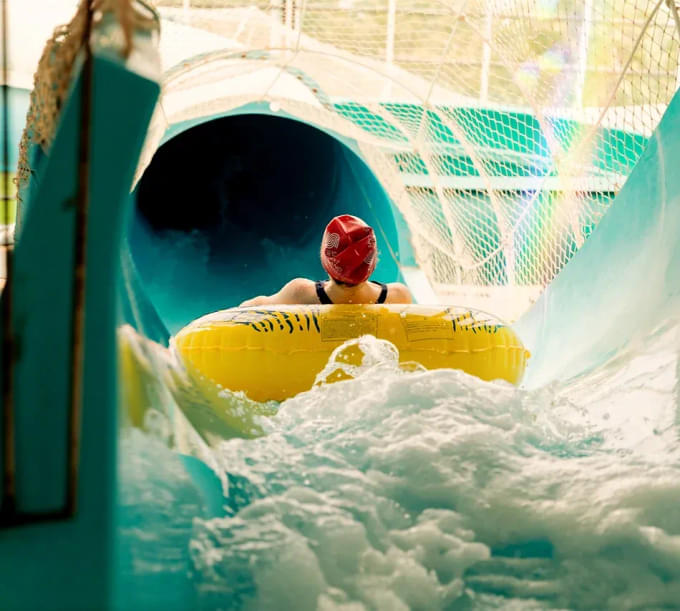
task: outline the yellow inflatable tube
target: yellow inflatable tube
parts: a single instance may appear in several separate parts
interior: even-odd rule
[[[461,369],[484,380],[503,379],[515,384],[521,381],[529,354],[513,330],[486,314],[466,308],[387,304],[383,305],[325,305],[234,308],[207,315],[193,322],[179,332],[174,339],[174,346],[191,374],[206,378],[225,388],[246,393],[248,397],[257,401],[286,399],[311,388],[317,375],[325,367],[333,350],[348,340],[369,334],[392,343],[398,349],[400,362],[416,362],[428,369],[446,368]]]

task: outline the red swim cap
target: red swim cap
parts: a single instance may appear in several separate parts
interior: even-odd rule
[[[326,227],[321,246],[321,262],[330,277],[338,281],[350,284],[358,284],[367,280],[374,270],[377,262],[377,251],[375,235],[373,229],[358,217],[345,214],[333,218]]]

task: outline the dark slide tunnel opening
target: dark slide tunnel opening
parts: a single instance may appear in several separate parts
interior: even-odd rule
[[[381,255],[375,277],[387,281],[396,280],[399,272],[385,241],[389,240],[393,249],[397,238],[391,206],[383,188],[363,161],[339,140],[300,121],[267,115],[242,114],[209,121],[180,133],[159,148],[136,189],[137,207],[129,232],[130,251],[148,296],[171,334],[201,314],[234,306],[252,295],[273,293],[292,277],[325,278],[319,259],[320,238],[330,217],[343,213],[357,214],[375,227]]]

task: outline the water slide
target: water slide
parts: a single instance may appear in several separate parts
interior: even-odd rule
[[[355,214],[376,227],[381,256],[375,273],[386,282],[402,280],[399,263],[409,260],[400,253],[400,239],[395,219],[402,217],[351,142],[280,111],[274,114],[266,102],[238,108],[225,117],[204,117],[204,122],[173,126],[172,136],[160,147],[135,190],[137,206],[129,235],[130,252],[151,300],[171,334],[202,314],[237,305],[251,296],[273,293],[293,276],[324,278],[319,260],[319,238],[329,218],[342,213]],[[402,230],[401,243],[409,243]]]
[[[573,470],[609,448],[569,424],[564,435],[554,431],[556,422],[535,406],[546,393],[558,402],[581,384],[592,393],[606,371],[620,372],[659,329],[674,327],[680,282],[680,178],[671,169],[679,145],[680,99],[676,94],[630,177],[594,233],[516,327],[533,355],[523,391],[482,383],[455,372],[406,375],[383,368],[334,391],[331,386],[293,400],[281,409],[268,437],[209,447],[181,413],[167,388],[158,361],[150,360],[145,395],[166,417],[146,422],[147,433],[131,427],[117,434],[118,388],[131,387],[131,377],[116,379],[114,328],[132,324],[145,347],[165,344],[169,335],[197,316],[281,285],[292,274],[319,277],[318,237],[326,219],[342,209],[379,226],[380,278],[397,281],[409,242],[402,220],[352,141],[256,103],[174,129],[167,134],[131,197],[126,192],[159,89],[148,68],[136,70],[96,57],[95,125],[108,131],[94,143],[89,274],[86,346],[82,464],[78,518],[64,522],[59,510],[68,476],[63,459],[65,440],[69,294],[62,289],[70,281],[73,211],[63,204],[73,189],[62,176],[75,176],[79,84],[65,109],[50,157],[38,159],[16,249],[15,321],[23,349],[17,360],[18,501],[26,514],[52,513],[49,520],[11,524],[0,543],[1,593],[9,608],[32,608],[50,598],[54,608],[171,608],[204,607],[314,608],[319,600],[330,609],[361,602],[367,608],[499,606],[508,598],[541,608],[614,606],[637,591],[643,603],[672,604],[678,588],[673,518],[656,514],[671,506],[678,485],[644,489],[651,502],[636,499],[606,503],[607,520],[596,520],[587,511],[598,478],[577,480]],[[616,549],[627,559],[613,583],[635,575],[645,581],[628,591],[621,583],[574,595],[574,558],[596,576],[622,566]],[[183,458],[167,448],[172,413],[184,423]],[[625,515],[633,507],[652,524],[628,536]],[[136,112],[116,110],[114,91],[135,91]],[[620,447],[603,463],[611,477],[611,463],[634,451]],[[653,473],[665,483],[672,471],[659,462]],[[478,468],[453,469],[473,455]],[[588,544],[602,535],[606,542],[593,552]],[[115,473],[116,441],[119,437],[119,483]],[[519,465],[529,454],[536,459],[525,471]],[[41,354],[55,354],[47,370]],[[52,241],[55,226],[64,242]]]

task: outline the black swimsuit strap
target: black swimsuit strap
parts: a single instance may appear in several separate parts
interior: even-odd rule
[[[326,292],[324,288],[324,281],[318,281],[315,283],[316,293],[318,298],[321,304],[327,304],[332,305],[333,303],[330,299]],[[377,285],[381,287],[381,291],[377,300],[375,304],[381,304],[385,303],[387,297],[388,289],[387,284],[376,281],[371,281],[372,283]]]
[[[334,304],[330,299],[325,291],[324,286],[324,281],[317,281],[315,284],[317,297],[318,297],[321,304]]]
[[[381,291],[379,296],[376,302],[376,304],[381,304],[385,303],[387,297],[388,289],[387,284],[376,281],[371,281],[375,284],[381,287]]]

